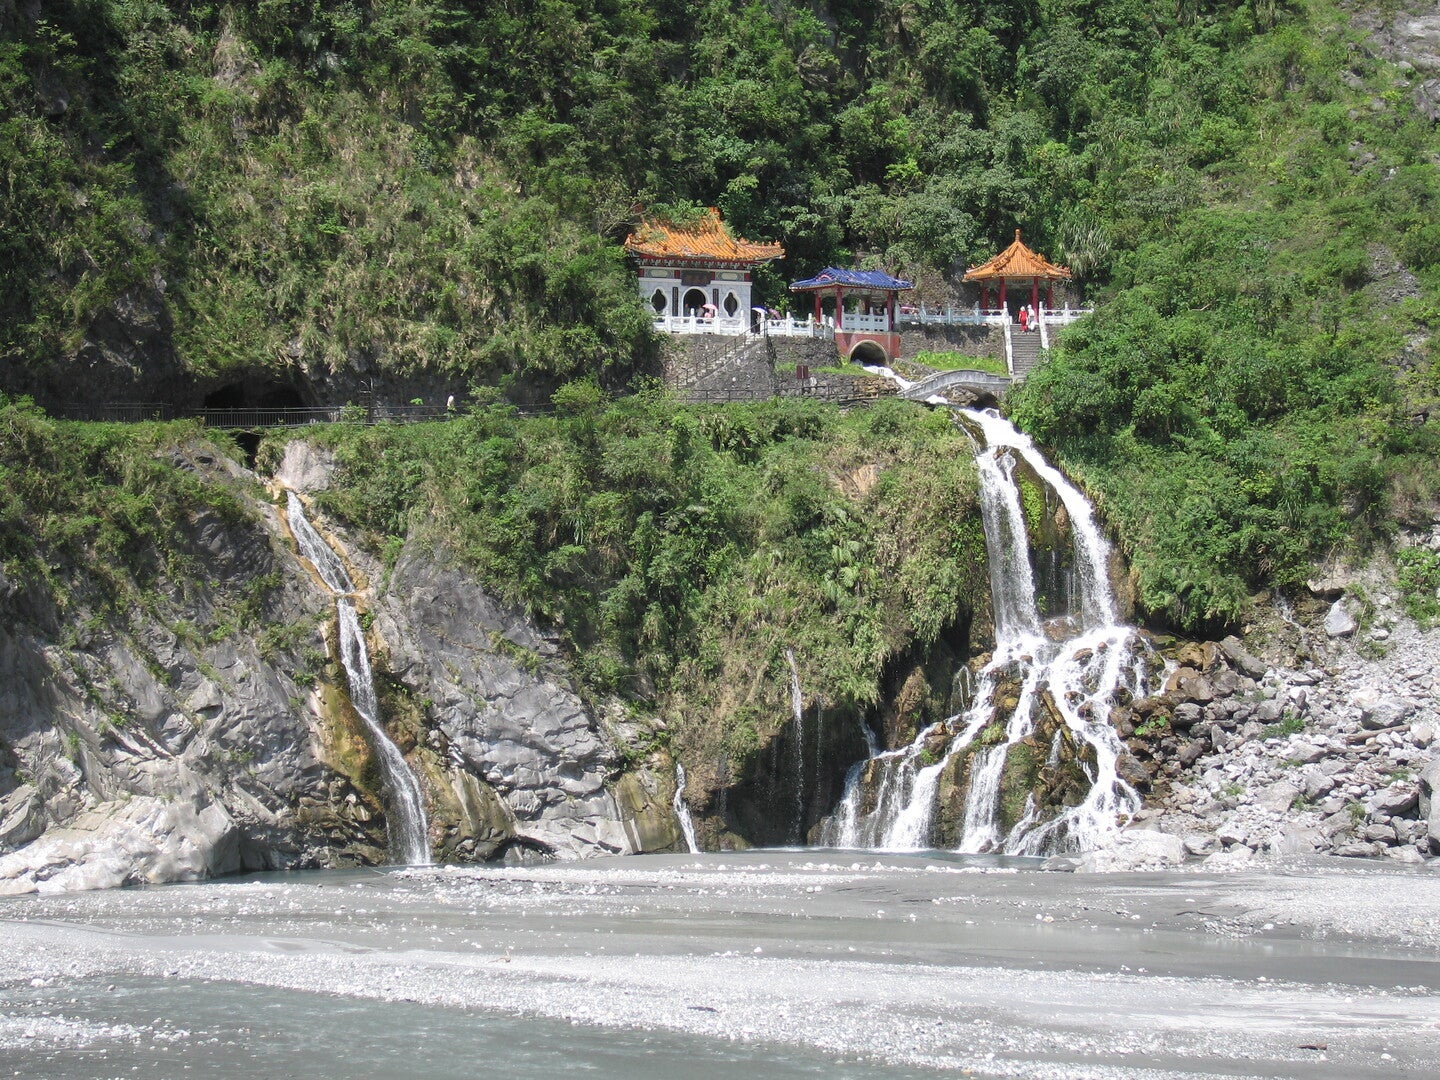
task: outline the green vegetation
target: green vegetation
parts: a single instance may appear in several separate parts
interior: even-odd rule
[[[1440,553],[1417,547],[1403,549],[1397,553],[1398,581],[1404,609],[1424,629],[1440,623]]]
[[[1147,739],[1153,739],[1170,733],[1170,726],[1169,717],[1163,714],[1154,714],[1135,728],[1135,735]]]
[[[720,742],[738,759],[759,746],[789,713],[781,696],[789,678],[785,649],[796,652],[808,695],[845,706],[875,703],[884,664],[906,649],[934,641],[983,600],[987,574],[968,441],[945,415],[894,399],[848,414],[802,398],[689,410],[658,390],[610,401],[589,381],[561,388],[553,415],[526,418],[499,404],[444,424],[365,428],[337,427],[306,433],[334,447],[340,480],[320,497],[326,510],[352,523],[378,551],[398,537],[447,547],[497,593],[562,631],[588,689],[652,703],[685,718],[684,739]]]
[[[828,263],[880,265],[932,287],[945,273],[993,254],[1019,225],[1034,248],[1071,267],[1099,314],[1069,329],[1009,407],[1087,485],[1125,544],[1145,609],[1189,631],[1240,621],[1257,586],[1296,587],[1312,559],[1336,546],[1384,538],[1394,521],[1425,522],[1440,497],[1440,384],[1429,333],[1440,314],[1440,143],[1401,73],[1358,42],[1353,10],[1394,6],[1321,0],[889,0],[820,2],[573,0],[477,5],[451,0],[268,0],[244,5],[134,0],[0,6],[0,358],[7,386],[66,380],[81,352],[139,338],[143,355],[206,377],[262,373],[321,385],[335,371],[383,378],[421,371],[534,396],[586,375],[614,389],[655,368],[655,342],[619,246],[641,205],[681,218],[716,204],[737,233],[784,242],[789,257],[758,274],[757,301],[782,303],[784,281]]]
[[[973,356],[951,351],[922,351],[909,359],[914,363],[928,367],[936,371],[973,370],[1007,377],[1009,373],[1003,358],[980,356]]]
[[[1280,722],[1265,725],[1262,730],[1262,738],[1267,739],[1285,737],[1302,732],[1305,726],[1303,721],[1300,717],[1293,715],[1287,715]]]
[[[150,603],[146,590],[162,577],[172,583],[204,580],[205,574],[187,528],[197,514],[213,514],[223,521],[240,521],[247,513],[233,493],[172,465],[170,457],[179,448],[203,443],[201,428],[191,423],[122,425],[77,424],[52,421],[26,402],[13,402],[0,394],[0,569],[14,581],[47,583],[63,605],[81,595],[89,606],[121,612]],[[248,593],[237,607],[249,612],[255,596]]]
[[[1069,188],[1061,202],[1093,206],[1109,252],[1098,314],[1064,333],[1051,358],[1010,402],[1018,419],[1083,478],[1123,537],[1146,607],[1193,631],[1240,619],[1257,585],[1298,586],[1314,557],[1339,544],[1383,536],[1392,517],[1428,511],[1440,494],[1440,429],[1412,420],[1438,390],[1428,346],[1408,375],[1392,366],[1435,319],[1440,268],[1426,243],[1440,192],[1432,157],[1440,144],[1396,83],[1394,70],[1352,47],[1342,13],[1326,3],[1273,6],[1267,33],[1240,32],[1246,8],[1215,12],[1146,45],[1142,54],[1103,43],[1083,47],[1108,53],[1112,65],[1081,93],[1090,130],[1135,131],[1141,139],[1116,155],[1121,173],[1059,170]],[[1143,70],[1164,76],[1136,83]],[[1108,186],[1128,176],[1128,191]]]

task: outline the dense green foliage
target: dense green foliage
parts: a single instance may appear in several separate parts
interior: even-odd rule
[[[807,692],[843,706],[875,703],[885,663],[912,647],[928,645],[983,603],[987,575],[968,440],[945,416],[895,399],[848,415],[803,399],[690,410],[653,391],[609,403],[589,382],[566,386],[557,396],[555,415],[526,418],[498,404],[445,424],[327,430],[321,436],[337,450],[338,480],[321,498],[326,508],[367,531],[375,547],[396,554],[407,535],[451,550],[497,592],[562,630],[589,688],[672,707],[741,756],[788,713],[776,696],[789,679],[784,652],[793,647],[805,672]]]
[[[1256,37],[1234,37],[1218,19],[1157,41],[1153,58],[1167,78],[1117,96],[1097,115],[1153,133],[1158,115],[1170,116],[1164,154],[1151,155],[1143,206],[1119,207],[1107,229],[1116,242],[1099,313],[1066,334],[1059,349],[1010,402],[1017,418],[1081,472],[1126,541],[1145,606],[1190,629],[1237,619],[1260,582],[1289,588],[1303,582],[1312,559],[1342,542],[1382,535],[1395,516],[1427,519],[1440,487],[1435,464],[1440,432],[1421,418],[1436,396],[1427,333],[1435,318],[1440,271],[1430,238],[1440,193],[1433,157],[1440,143],[1395,84],[1393,70],[1354,51],[1323,5],[1312,5],[1313,22],[1294,21]]]
[[[829,263],[881,264],[935,289],[942,275],[992,254],[1018,225],[1036,248],[1072,267],[1101,314],[1073,331],[1012,404],[1018,419],[1087,482],[1125,542],[1146,608],[1190,629],[1237,620],[1257,585],[1300,581],[1308,559],[1434,507],[1440,386],[1429,346],[1440,281],[1436,132],[1413,106],[1410,82],[1351,26],[1356,9],[1397,10],[1391,0],[1342,5],[1330,0],[830,0],[805,4],[751,0],[512,0],[475,6],[454,0],[261,0],[247,5],[144,0],[56,0],[41,7],[0,3],[0,364],[55,364],[138,318],[195,373],[441,370],[458,384],[519,378],[552,386],[586,373],[613,387],[653,364],[654,344],[619,248],[640,204],[676,212],[717,204],[738,233],[784,242],[790,257],[760,274],[759,299],[783,303],[783,281]]]
[[[0,219],[5,222],[0,354],[43,360],[77,351],[102,314],[140,296],[159,305],[181,359],[196,371],[374,363],[402,371],[424,364],[490,378],[508,372],[627,371],[646,361],[644,320],[617,250],[637,205],[717,204],[740,233],[784,241],[791,257],[762,280],[762,298],[780,301],[783,276],[859,256],[924,279],[989,254],[1014,226],[1090,280],[1103,279],[1116,259],[1213,191],[1209,173],[1255,141],[1257,95],[1284,93],[1315,31],[1283,0],[1148,5],[1132,0],[839,0],[817,3],[522,0],[476,6],[452,0],[266,0],[248,5],[142,0],[58,0],[39,9],[0,5]],[[1345,113],[1333,103],[1302,164],[1319,163],[1344,143]],[[1283,154],[1265,163],[1279,173],[1291,167]]]
[[[94,609],[121,608],[163,577],[174,587],[206,578],[190,529],[198,514],[209,513],[224,521],[237,521],[246,515],[234,493],[175,467],[169,456],[176,447],[201,441],[202,433],[194,424],[99,425],[55,422],[27,403],[14,403],[0,395],[0,570],[13,585],[44,583],[64,606],[74,597]]]
[[[1403,604],[1407,613],[1425,628],[1440,624],[1440,553],[1417,547],[1409,547],[1397,553],[1398,580]]]

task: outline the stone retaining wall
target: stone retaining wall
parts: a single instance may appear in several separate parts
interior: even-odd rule
[[[1002,328],[986,326],[926,326],[922,327],[903,327],[900,336],[902,358],[913,359],[922,351],[957,352],[972,356],[992,357],[1003,361],[1006,355]]]

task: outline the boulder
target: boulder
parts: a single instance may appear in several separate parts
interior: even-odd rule
[[[1373,814],[1383,814],[1389,816],[1406,816],[1418,808],[1419,796],[1418,787],[1412,784],[1402,783],[1392,785],[1374,794],[1367,802],[1367,810]]]
[[[1332,791],[1338,785],[1333,776],[1328,775],[1320,769],[1306,768],[1301,771],[1300,778],[1303,796],[1312,802],[1316,802]]]
[[[26,844],[40,836],[44,829],[46,821],[43,802],[36,788],[30,784],[22,784],[0,799],[0,851],[5,851]]]
[[[1182,839],[1187,853],[1196,856],[1206,856],[1220,850],[1220,843],[1215,836],[1202,833],[1189,833]]]
[[[1400,726],[1416,713],[1418,707],[1416,703],[1407,699],[1385,695],[1376,690],[1367,688],[1352,696],[1352,702],[1361,712],[1361,727],[1370,730],[1380,730]]]
[[[1440,756],[1431,760],[1422,770],[1417,779],[1418,803],[1420,816],[1427,819],[1430,814],[1432,806],[1440,802],[1435,796],[1440,790]]]
[[[1170,675],[1164,691],[1176,701],[1204,704],[1215,700],[1216,694],[1210,680],[1192,668],[1182,667]]]
[[[1316,828],[1293,824],[1284,827],[1282,831],[1270,841],[1270,850],[1281,854],[1302,855],[1324,850],[1328,845],[1327,839],[1321,831]]]
[[[1207,871],[1235,871],[1248,868],[1254,863],[1255,853],[1248,847],[1240,846],[1228,850],[1216,852],[1208,856],[1202,864]]]
[[[1265,809],[1281,812],[1288,811],[1291,806],[1302,794],[1301,789],[1287,780],[1273,784],[1263,791],[1256,801],[1259,806]]]
[[[1218,642],[1218,648],[1233,668],[1253,679],[1261,679],[1268,669],[1265,664],[1248,651],[1237,637],[1230,635]]]
[[[1344,597],[1335,601],[1328,611],[1324,621],[1324,628],[1328,637],[1333,638],[1347,637],[1353,634],[1359,626],[1347,607]]]
[[[1355,841],[1338,846],[1334,851],[1335,855],[1348,858],[1362,858],[1375,857],[1385,853],[1385,845],[1377,842],[1369,842]]]
[[[1174,708],[1172,715],[1172,726],[1179,730],[1189,729],[1202,720],[1204,711],[1200,705],[1192,702],[1186,702],[1178,705]]]
[[[1084,872],[1096,872],[1100,873],[1157,870],[1181,865],[1186,857],[1186,844],[1180,837],[1147,829],[1131,829],[1122,833],[1111,847],[1087,853],[1081,859],[1079,869]]]
[[[1287,759],[1301,765],[1309,765],[1323,760],[1327,755],[1327,751],[1323,747],[1304,741],[1292,743],[1286,753]]]
[[[283,461],[273,477],[278,484],[302,494],[312,494],[329,488],[334,468],[334,452],[313,445],[303,440],[293,440],[287,443]]]
[[[1277,722],[1282,718],[1284,711],[1284,703],[1277,699],[1270,699],[1259,703],[1253,714],[1254,720],[1262,724],[1272,724]]]
[[[140,797],[102,804],[83,814],[67,827],[49,831],[44,837],[0,859],[0,895],[57,892],[175,881],[191,881],[240,870],[239,837],[233,820],[223,807],[200,796],[189,800]]]

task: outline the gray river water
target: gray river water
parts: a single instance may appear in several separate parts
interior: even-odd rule
[[[528,868],[436,868],[273,875],[202,884],[22,898],[0,901],[0,1077],[456,1077],[495,1073],[520,1080],[577,1072],[596,1077],[914,1077],[940,1075],[1055,1078],[1249,1077],[1352,1078],[1440,1075],[1440,880],[1434,870],[1329,860],[1220,875],[1198,871],[1111,875],[1048,874],[1026,859],[808,851],[620,858]]]

